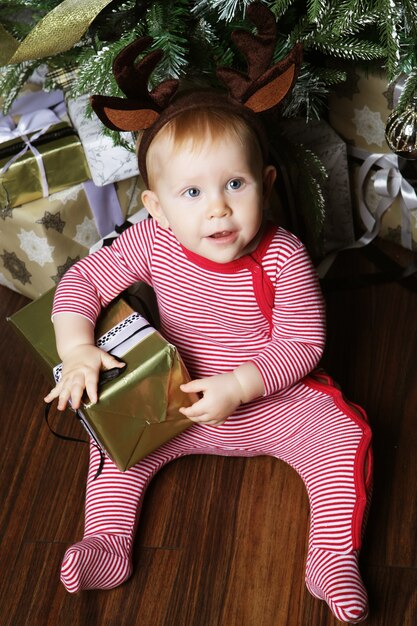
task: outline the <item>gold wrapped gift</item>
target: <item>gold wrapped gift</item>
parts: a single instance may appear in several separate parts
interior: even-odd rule
[[[385,129],[387,121],[401,90],[400,84],[388,84],[386,76],[382,73],[374,74],[355,69],[345,84],[341,85],[329,99],[329,120],[331,125],[348,144],[349,165],[353,200],[358,218],[358,228],[363,242],[368,243],[376,234],[410,249],[417,249],[417,195],[414,188],[416,181],[408,180],[409,173],[398,160],[397,156],[392,153],[385,139]]]
[[[44,198],[17,207],[0,210],[0,283],[30,298],[36,298],[56,285],[60,278],[70,265],[87,254],[91,246],[101,238],[83,183],[63,190]],[[114,184],[123,218],[137,212],[142,206],[140,196],[143,185],[140,176]],[[104,212],[104,206],[98,206],[99,211]]]
[[[28,134],[28,143],[21,137],[0,143],[0,205],[2,209],[13,207],[30,202],[87,180],[91,177],[89,169],[80,140],[70,124],[64,121],[51,125],[43,135],[36,132]],[[34,149],[29,148],[29,143]]]
[[[372,153],[388,153],[390,150],[385,140],[385,126],[392,109],[393,93],[389,88],[386,75],[366,73],[356,68],[349,76],[348,81],[340,86],[329,98],[329,123],[347,143]]]
[[[179,390],[180,384],[189,380],[189,376],[176,348],[170,344],[138,314],[133,311],[123,300],[119,300],[104,311],[97,325],[97,345],[109,351],[127,364],[119,376],[100,387],[99,399],[96,405],[85,401],[79,413],[86,428],[121,471],[127,470],[151,452],[193,424],[177,410],[182,406],[189,406],[196,398]],[[53,290],[13,315],[10,320],[17,332],[28,342],[45,371],[52,377],[53,367],[59,363],[50,315],[53,295]],[[59,364],[54,373],[55,380],[59,379],[60,369]]]

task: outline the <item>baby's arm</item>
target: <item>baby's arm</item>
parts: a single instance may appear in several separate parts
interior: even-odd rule
[[[183,392],[190,393],[197,393],[203,396],[189,408],[180,408],[180,412],[194,422],[217,426],[223,424],[226,420],[236,409],[240,404],[248,402],[262,395],[265,391],[263,381],[259,370],[253,363],[247,362],[237,368],[231,372],[194,380],[180,386]]]
[[[63,364],[61,380],[44,399],[48,403],[58,397],[58,410],[64,410],[70,398],[74,409],[78,409],[85,389],[91,402],[97,402],[97,391],[98,379],[100,370],[105,370],[125,366],[108,353],[96,347],[94,343],[94,326],[90,320],[78,314],[70,313],[59,313],[54,316],[54,324],[56,337],[57,349]]]

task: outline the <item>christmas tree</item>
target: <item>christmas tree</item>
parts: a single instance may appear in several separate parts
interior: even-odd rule
[[[254,28],[244,17],[250,0],[131,0],[125,2],[100,0],[7,0],[0,3],[0,65],[4,66],[0,86],[6,112],[26,78],[39,66],[47,66],[46,86],[59,87],[64,72],[73,72],[69,87],[72,95],[96,92],[116,95],[118,90],[110,71],[113,58],[126,45],[139,36],[147,34],[153,37],[152,47],[164,50],[164,59],[155,72],[154,81],[169,76],[184,77],[209,83],[215,82],[214,69],[216,65],[237,65],[241,62],[231,44],[230,32],[237,28]],[[278,32],[275,60],[285,56],[296,42],[302,42],[304,51],[303,68],[285,114],[290,115],[320,116],[328,93],[334,86],[346,79],[346,69],[351,65],[375,63],[384,68],[389,82],[400,74],[407,74],[407,79],[400,103],[403,108],[409,102],[417,88],[417,6],[414,0],[265,0],[264,4],[271,9],[277,20]]]
[[[244,61],[233,46],[230,35],[237,27],[253,31],[254,26],[246,17],[246,9],[251,0],[128,0],[124,2],[104,0],[7,0],[0,3],[0,95],[3,101],[3,112],[7,113],[25,81],[37,70],[43,72],[45,89],[64,87],[70,97],[94,93],[122,96],[111,72],[113,59],[120,50],[139,36],[150,35],[153,40],[151,47],[163,49],[165,55],[150,80],[155,84],[170,76],[208,85],[216,84],[215,67],[232,65],[244,69]],[[360,66],[385,71],[388,84],[401,75],[406,78],[397,109],[405,109],[412,101],[417,89],[417,3],[413,0],[264,0],[264,4],[271,9],[277,21],[277,39],[274,62],[283,58],[298,41],[303,45],[303,64],[293,92],[281,113],[288,117],[303,116],[308,120],[325,116],[328,94],[346,80],[349,69]],[[324,204],[320,182],[325,173],[320,163],[310,151],[287,145],[286,150],[301,164],[305,183],[309,188],[309,202],[305,209],[311,228],[317,231],[323,222]]]

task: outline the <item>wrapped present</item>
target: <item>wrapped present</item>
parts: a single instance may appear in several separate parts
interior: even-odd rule
[[[92,403],[85,399],[77,415],[95,441],[115,463],[121,471],[125,471],[161,445],[192,425],[191,421],[179,412],[179,407],[188,406],[198,398],[194,395],[186,394],[180,390],[180,385],[191,379],[176,348],[170,344],[137,313],[132,310],[123,300],[118,300],[105,310],[97,325],[97,345],[127,363],[120,375],[100,386],[98,403]],[[53,290],[13,315],[10,320],[16,330],[28,343],[40,363],[51,379],[54,370],[54,381],[59,380],[61,368],[55,346],[54,333],[50,319],[53,295]]]
[[[131,133],[120,133],[121,138],[132,147],[131,151],[121,146],[115,146],[111,138],[102,134],[104,127],[95,114],[90,119],[86,117],[85,113],[88,100],[88,96],[82,96],[76,99],[68,99],[67,104],[69,116],[80,137],[91,173],[92,179],[96,185],[101,186],[138,175],[138,166],[134,143]]]
[[[325,200],[325,215],[321,241],[316,243],[313,247],[321,252],[315,255],[321,257],[350,245],[355,240],[349,177],[347,150],[345,141],[323,120],[312,120],[308,123],[303,119],[286,119],[282,127],[282,134],[293,142],[301,144],[310,150],[317,156],[324,167],[328,176],[323,185],[323,193]]]
[[[366,245],[378,235],[395,242],[409,249],[417,249],[417,199],[413,177],[409,177],[409,167],[406,161],[391,152],[385,138],[385,129],[388,118],[396,104],[402,89],[401,81],[388,85],[386,78],[382,73],[378,75],[368,74],[355,70],[344,85],[340,86],[329,99],[329,119],[331,126],[347,141],[353,201],[359,220],[358,227],[362,233],[355,246]]]
[[[105,233],[113,230],[115,224],[123,223],[126,217],[134,213],[142,206],[140,197],[142,184],[140,177],[138,177],[100,188],[89,182],[70,187],[44,198],[17,207],[0,210],[0,283],[31,298],[36,298],[55,285],[70,265],[88,253],[92,244],[100,239]]]
[[[70,124],[66,115],[62,92],[55,99],[53,94],[44,94],[44,92],[35,92],[24,95],[17,100],[9,115],[0,117],[0,208],[3,210],[33,201],[89,179],[90,173],[78,135]],[[46,107],[50,103],[54,103],[50,108]]]
[[[346,142],[370,153],[390,153],[389,148],[385,140],[385,129],[387,120],[393,107],[393,88],[389,89],[386,77],[382,74],[367,74],[356,68],[349,76],[347,82],[339,86],[329,98],[329,123]]]

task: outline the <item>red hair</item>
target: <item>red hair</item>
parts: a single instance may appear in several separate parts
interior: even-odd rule
[[[171,141],[173,148],[177,150],[183,148],[186,144],[191,145],[191,149],[198,152],[207,141],[219,143],[226,138],[241,144],[243,150],[247,150],[251,160],[256,159],[258,163],[263,164],[262,150],[255,132],[247,122],[240,116],[225,109],[201,106],[201,107],[182,111],[166,123],[157,133],[150,144],[146,157],[146,165],[150,186],[153,173],[154,151],[159,139],[167,138]]]

